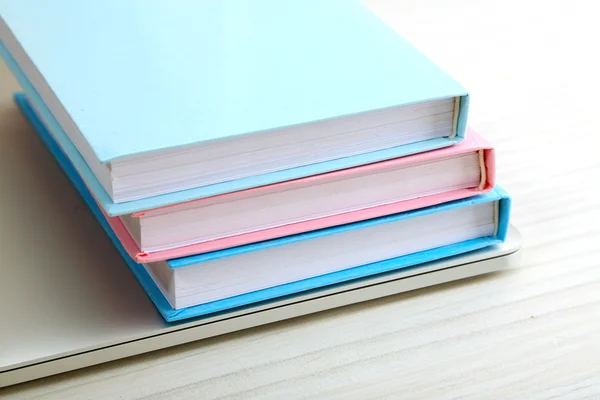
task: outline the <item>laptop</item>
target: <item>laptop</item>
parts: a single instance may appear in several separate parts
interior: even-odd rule
[[[186,343],[375,299],[514,267],[521,243],[520,233],[512,226],[504,243],[463,255],[418,266],[307,292],[178,323],[169,324],[164,321],[79,196],[28,124],[24,121],[15,124],[15,129],[0,134],[0,249],[3,259],[0,265],[0,301],[3,305],[0,329],[0,387],[11,385]]]

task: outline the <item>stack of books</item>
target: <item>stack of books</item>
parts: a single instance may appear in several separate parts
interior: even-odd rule
[[[511,198],[495,184],[495,149],[468,125],[469,92],[356,0],[325,1],[231,0],[212,2],[89,2],[21,0],[1,3],[0,52],[24,90],[15,99],[167,322],[209,315],[393,271],[486,247],[503,241],[507,232]]]

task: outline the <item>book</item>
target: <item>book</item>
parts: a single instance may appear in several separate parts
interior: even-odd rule
[[[109,222],[119,237],[126,241],[129,235],[135,243],[131,256],[138,262],[151,262],[222,249],[386,215],[467,197],[491,190],[495,184],[495,159],[493,147],[469,127],[467,138],[457,145],[418,154],[246,190],[116,217],[109,217]]]
[[[466,89],[356,0],[306,1],[250,0],[229,0],[216,2],[186,2],[182,7],[155,0],[135,4],[114,0],[95,3],[60,0],[50,2],[24,1],[0,1],[0,51],[42,119],[109,216],[120,215],[376,162],[455,144],[465,136],[469,97]]]
[[[454,255],[499,242],[504,239],[504,232],[497,233],[508,216],[506,193],[497,188],[484,195],[391,215],[238,247],[160,262],[143,264],[155,283],[173,310],[178,310],[206,306],[244,296],[248,299],[266,296],[283,296],[343,282],[439,259],[449,252]]]
[[[493,147],[477,132],[468,127],[468,135],[463,141],[453,146],[418,154],[242,191],[117,217],[104,215],[131,258],[140,263],[160,261],[219,250],[382,216],[468,197],[487,192],[495,186],[495,156]],[[55,158],[67,157],[39,120],[25,98],[18,95],[18,100],[25,116],[45,140],[53,143]]]
[[[217,313],[276,298],[293,295],[317,288],[343,283],[472,251],[501,242],[505,239],[509,221],[511,198],[503,189],[497,186],[486,193],[400,213],[212,252],[154,263],[140,264],[131,259],[95,200],[69,159],[64,156],[55,158],[82,197],[165,320],[171,322]],[[53,154],[60,154],[60,148],[50,135],[39,135]],[[20,107],[27,104],[23,96],[15,96]]]

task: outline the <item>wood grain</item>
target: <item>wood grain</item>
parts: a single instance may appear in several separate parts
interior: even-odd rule
[[[510,399],[565,399],[600,398],[600,158],[598,151],[600,131],[600,59],[598,52],[600,3],[586,0],[509,0],[492,2],[477,0],[368,0],[367,5],[462,82],[471,91],[470,123],[498,147],[498,182],[514,196],[514,222],[526,238],[519,270],[471,279],[229,335],[12,387],[0,392],[2,399],[116,399],[311,398]],[[9,97],[17,86],[4,65],[0,67],[0,131],[23,123]]]

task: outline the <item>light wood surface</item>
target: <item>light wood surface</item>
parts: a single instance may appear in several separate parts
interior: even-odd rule
[[[374,398],[559,399],[600,398],[600,158],[600,55],[598,51],[600,2],[581,0],[513,0],[497,1],[465,0],[368,0],[369,6],[462,82],[471,92],[470,123],[497,146],[498,182],[514,196],[513,220],[526,238],[518,270],[431,288],[187,345],[0,390],[2,399],[142,399],[283,398],[370,399]],[[18,130],[28,134],[30,130],[10,99],[18,86],[2,63],[0,67],[0,133]]]

